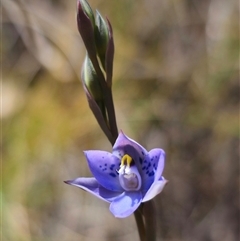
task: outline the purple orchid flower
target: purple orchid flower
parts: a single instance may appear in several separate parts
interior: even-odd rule
[[[115,217],[124,218],[132,214],[139,206],[143,202],[149,201],[162,191],[167,181],[162,175],[165,159],[165,154],[163,150],[158,148],[153,149],[149,152],[139,144],[122,133],[121,131],[113,147],[113,152],[111,153],[104,151],[94,150],[86,151],[84,152],[90,169],[94,177],[86,178],[82,177],[68,181],[66,183],[80,188],[89,192],[99,198],[110,203],[110,210]]]

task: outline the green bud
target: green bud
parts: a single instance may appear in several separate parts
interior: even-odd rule
[[[100,81],[93,66],[91,61],[88,56],[89,55],[86,55],[83,66],[82,73],[82,77],[85,85],[92,96],[96,101],[103,100],[103,95],[101,85],[100,86]]]
[[[84,12],[88,17],[91,21],[92,23],[93,28],[95,25],[95,20],[93,11],[89,4],[86,0],[79,0],[79,2]]]
[[[98,55],[100,59],[102,65],[105,70],[105,60],[106,54],[109,38],[108,27],[105,20],[103,18],[97,10],[96,11],[96,20],[95,37],[95,41]]]

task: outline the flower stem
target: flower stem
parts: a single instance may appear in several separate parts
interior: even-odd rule
[[[144,227],[143,217],[141,213],[140,208],[138,208],[134,213],[135,218],[138,230],[140,241],[146,241],[145,236],[145,225]]]
[[[156,222],[155,207],[153,201],[154,200],[147,201],[149,202],[144,203],[143,208],[143,215],[145,219],[146,235],[146,241],[156,241]]]

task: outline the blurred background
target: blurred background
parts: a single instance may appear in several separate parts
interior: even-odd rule
[[[238,240],[239,222],[239,36],[239,22],[238,1],[228,0],[124,0],[118,1],[88,0],[93,9],[97,9],[110,19],[114,31],[115,51],[113,91],[118,127],[149,150],[156,147],[161,147],[166,151],[167,157],[164,177],[170,181],[163,192],[155,198],[158,233],[158,240],[167,241],[233,241]],[[92,176],[83,155],[83,150],[96,149],[111,151],[111,146],[97,124],[88,106],[79,75],[85,52],[83,44],[77,30],[76,19],[76,0],[1,0],[2,40],[1,46],[2,82],[2,155],[3,181],[1,189],[2,195],[2,240],[15,241],[83,241],[102,240],[122,241],[139,240],[134,217],[115,219],[108,210],[108,204],[79,189],[66,185],[63,181],[82,176]]]

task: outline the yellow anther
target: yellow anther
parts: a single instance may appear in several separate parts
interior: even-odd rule
[[[131,163],[133,160],[128,154],[126,154],[122,157],[121,162],[121,166],[128,165],[126,166],[130,167]]]

